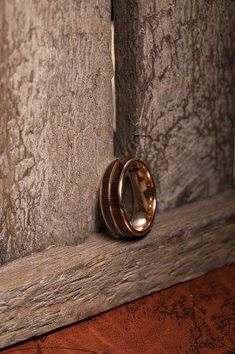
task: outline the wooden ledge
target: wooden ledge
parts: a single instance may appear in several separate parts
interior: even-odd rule
[[[10,263],[0,268],[0,348],[28,338],[80,320],[107,310],[150,293],[198,276],[210,270],[235,261],[235,190],[230,190],[218,195],[174,210],[157,216],[155,226],[150,234],[144,239],[137,241],[122,241],[114,240],[104,234],[93,234],[84,244],[74,247],[54,247],[47,250]]]

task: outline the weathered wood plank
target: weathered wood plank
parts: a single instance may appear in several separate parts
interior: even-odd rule
[[[44,0],[40,1],[34,0],[0,0],[0,173],[0,263],[40,250],[51,244],[76,244],[84,240],[89,233],[95,230],[95,206],[97,197],[96,193],[101,176],[113,154],[113,119],[111,82],[112,72],[110,45],[111,41],[110,22],[110,0],[104,0]]]
[[[138,241],[126,241],[114,240],[104,234],[95,234],[84,244],[78,246],[54,247],[42,252],[9,263],[0,267],[0,348],[31,336],[40,334],[109,309],[155,291],[192,278],[200,275],[212,269],[235,261],[235,191],[231,190],[222,194],[158,215],[155,227],[147,237]]]
[[[149,161],[156,177],[159,210],[171,208],[184,203],[214,194],[232,185],[234,146],[233,140],[235,115],[235,92],[234,88],[235,74],[234,58],[235,54],[235,2],[223,0],[210,1],[186,0],[169,1],[149,0],[120,0],[114,2],[116,70],[117,127],[116,136],[116,149],[118,154],[132,154]]]

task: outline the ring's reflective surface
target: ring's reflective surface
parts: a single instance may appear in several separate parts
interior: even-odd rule
[[[156,210],[156,197],[154,181],[149,169],[143,161],[131,158],[125,157],[116,160],[111,163],[106,170],[102,180],[100,191],[100,204],[103,217],[107,225],[111,232],[119,236],[126,237],[135,237],[142,236],[148,233],[152,226]]]

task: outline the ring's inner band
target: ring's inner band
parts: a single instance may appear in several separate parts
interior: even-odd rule
[[[154,216],[156,204],[154,196],[155,194],[154,188],[154,184],[151,176],[145,165],[138,161],[133,161],[127,168],[124,177],[122,191],[122,203],[127,218],[132,227],[136,230],[140,232],[147,229],[151,223]]]

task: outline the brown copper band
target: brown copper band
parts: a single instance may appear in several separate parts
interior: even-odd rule
[[[152,226],[156,208],[156,199],[154,182],[148,167],[141,160],[132,159],[128,157],[126,157],[112,161],[105,171],[100,189],[100,204],[103,217],[110,231],[114,234],[120,237],[139,237],[144,235],[149,232]],[[142,228],[135,227],[130,219],[129,220],[124,207],[120,193],[122,193],[126,173],[135,166],[138,175],[137,182],[135,186],[135,196],[138,203],[147,210],[146,211],[144,219],[146,223],[146,226]],[[141,189],[142,184],[144,184],[144,190]]]

